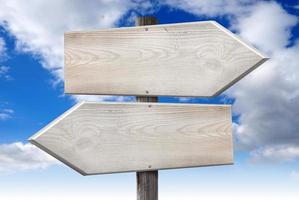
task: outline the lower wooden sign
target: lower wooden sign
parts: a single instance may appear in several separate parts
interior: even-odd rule
[[[231,107],[227,105],[174,104],[158,103],[80,103],[55,120],[39,132],[30,138],[30,141],[37,146],[79,172],[84,175],[136,171],[141,171],[214,165],[233,164]]]

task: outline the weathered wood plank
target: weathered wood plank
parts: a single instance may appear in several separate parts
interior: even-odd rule
[[[155,96],[210,96],[217,95],[268,59],[256,50],[243,42],[232,33],[217,23],[212,21],[201,22],[159,25],[136,27],[107,29],[92,31],[85,31],[65,33],[65,93],[90,94],[129,95],[142,96],[146,95]]]
[[[220,105],[178,104],[146,103],[83,103],[77,105],[56,120],[51,123],[35,135],[30,138],[31,142],[84,175],[95,174],[134,171],[149,171],[163,169],[228,164],[233,162],[232,148],[231,111],[230,106]]]
[[[148,171],[146,172],[137,172],[136,176],[137,178],[137,200],[158,200],[158,171]]]

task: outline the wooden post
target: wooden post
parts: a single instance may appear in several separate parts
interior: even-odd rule
[[[137,200],[158,200],[158,172],[156,169],[155,171],[137,172]]]
[[[137,183],[137,200],[158,200],[158,170],[153,170],[155,171],[138,172],[136,173]],[[155,17],[149,16],[145,16],[147,17],[140,17],[136,18],[135,23],[136,26],[153,25],[158,23],[158,21]],[[158,97],[154,96],[150,97],[146,96],[137,96],[136,99],[137,102],[158,102]]]

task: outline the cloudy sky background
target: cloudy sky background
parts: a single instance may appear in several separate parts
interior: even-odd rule
[[[7,199],[58,199],[135,199],[135,174],[131,173],[83,177],[26,142],[26,139],[80,100],[105,101],[133,101],[134,97],[92,96],[72,96],[63,94],[63,33],[67,31],[125,26],[132,26],[137,15],[156,15],[162,23],[169,23],[204,20],[215,20],[255,46],[270,57],[271,59],[236,84],[219,97],[211,99],[161,97],[160,102],[217,103],[233,104],[235,149],[235,166],[228,166],[160,171],[160,199],[297,199],[299,192],[299,43],[299,1],[259,1],[239,0],[235,1],[223,0],[208,1],[204,0],[170,0],[154,1],[132,0],[102,0],[94,1],[72,0],[53,0],[49,1],[35,0],[0,0],[0,199]]]

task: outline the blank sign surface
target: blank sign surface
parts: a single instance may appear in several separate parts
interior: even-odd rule
[[[86,31],[70,32],[65,34],[65,93],[88,94],[134,95],[169,96],[213,96],[219,94],[268,59],[256,50],[245,43],[215,21],[201,22],[159,25],[124,28],[105,29],[94,31]]]
[[[31,142],[58,159],[84,175],[121,172],[134,171],[141,171],[176,168],[216,165],[229,164],[233,163],[232,146],[232,133],[231,110],[230,106],[220,105],[178,104],[144,103],[82,103],[75,106],[60,117],[52,122],[38,133],[30,138]]]

